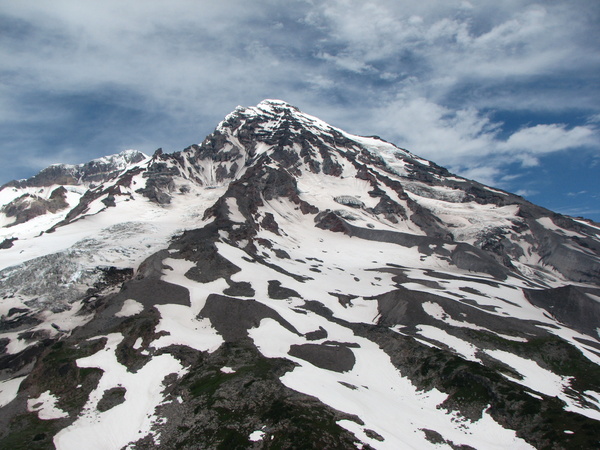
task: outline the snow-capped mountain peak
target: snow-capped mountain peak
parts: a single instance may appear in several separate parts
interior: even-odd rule
[[[469,448],[594,448],[600,416],[600,225],[552,213],[511,194],[451,174],[445,169],[378,138],[357,136],[331,126],[280,100],[265,100],[254,107],[237,107],[201,143],[169,155],[158,149],[151,158],[132,150],[77,166],[54,166],[28,180],[10,183],[0,190],[0,311],[1,317],[0,448],[36,441],[43,446],[109,448]]]

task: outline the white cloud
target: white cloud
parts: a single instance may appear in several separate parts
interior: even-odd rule
[[[330,53],[330,60],[339,62],[352,61],[352,67],[339,66],[353,71],[357,67],[377,67],[381,74],[388,78],[394,73],[401,78],[409,76],[417,76],[423,95],[437,101],[448,95],[459,85],[466,83],[477,84],[480,92],[487,88],[486,100],[502,103],[507,99],[505,95],[495,96],[493,87],[497,84],[538,77],[542,74],[571,73],[578,68],[598,67],[600,56],[595,52],[589,52],[582,58],[582,43],[593,25],[584,26],[581,16],[586,13],[559,3],[536,4],[528,1],[478,2],[477,8],[465,8],[464,2],[451,1],[439,2],[406,2],[390,1],[366,2],[358,0],[331,0],[315,8],[308,17],[309,22],[328,30],[327,42],[339,53]],[[529,96],[512,95],[512,107],[532,107]],[[560,98],[563,103],[569,98]],[[571,99],[574,105],[578,99]]]
[[[496,125],[490,122],[488,118],[479,114],[476,110],[470,108],[454,111],[423,98],[419,97],[410,99],[400,98],[391,102],[377,111],[376,120],[371,126],[387,130],[384,134],[398,140],[401,145],[435,161],[444,159],[443,164],[452,164],[457,163],[475,152],[486,153],[492,150],[490,144],[496,132]]]
[[[588,118],[588,123],[600,123],[600,114],[594,114],[589,117]]]
[[[523,197],[528,197],[533,196],[539,193],[539,192],[535,190],[525,189],[520,189],[515,192],[515,194],[516,194]]]
[[[566,195],[570,197],[575,197],[581,195],[587,194],[589,192],[586,190],[581,190],[583,191],[575,192],[568,192]]]
[[[318,56],[324,60],[333,62],[338,66],[344,69],[354,72],[360,73],[361,72],[372,71],[376,70],[373,67],[359,60],[347,55],[339,55],[333,56],[328,53],[322,52]]]
[[[299,91],[299,84],[312,80],[315,90],[334,89],[326,80],[335,80],[335,87],[353,92],[376,79],[389,83],[406,83],[409,79],[419,95],[442,105],[455,88],[465,82],[478,84],[480,90],[511,77],[525,77],[566,67],[575,68],[596,57],[580,58],[574,48],[573,27],[568,26],[571,16],[556,6],[537,6],[527,1],[479,2],[476,8],[460,1],[431,2],[334,0],[321,3],[290,1],[284,7],[269,1],[259,5],[237,0],[224,4],[175,0],[166,5],[159,1],[146,1],[142,9],[136,1],[74,2],[59,0],[50,3],[25,0],[4,5],[2,14],[32,27],[26,39],[16,39],[0,47],[4,69],[21,74],[15,86],[24,90],[38,87],[59,92],[78,92],[111,86],[135,92],[151,107],[169,108],[170,112],[187,114],[201,101],[204,109],[271,96],[300,99],[319,113],[321,96]],[[384,97],[388,94],[385,87],[371,86],[353,101],[366,106],[365,94]],[[354,82],[340,79],[335,70],[354,72],[367,78]],[[530,101],[528,97],[513,95],[513,106]],[[485,93],[486,100],[493,95],[493,90]]]
[[[26,42],[14,41],[0,53],[5,68],[27,75],[14,83],[24,90],[40,87],[60,93],[80,92],[114,87],[134,92],[144,98],[150,107],[169,108],[171,113],[188,112],[198,107],[192,103],[202,101],[205,108],[221,103],[228,97],[243,97],[242,92],[258,93],[265,80],[275,84],[303,69],[301,60],[292,67],[282,65],[276,70],[281,58],[271,50],[270,29],[252,26],[253,21],[262,26],[267,20],[264,9],[251,7],[245,2],[237,1],[227,5],[205,4],[200,9],[195,1],[173,1],[167,6],[162,2],[145,2],[143,9],[134,1],[113,1],[78,3],[60,1],[49,3],[24,1],[11,3],[2,11],[26,22],[34,29]],[[273,24],[272,29],[279,30],[279,39],[288,33]]]
[[[491,184],[501,185],[511,180],[511,176],[506,174],[506,167],[517,162],[523,168],[539,165],[539,158],[551,153],[586,147],[600,147],[600,137],[596,128],[590,125],[569,128],[563,124],[542,124],[522,128],[505,138],[501,136],[502,123],[493,122],[489,117],[472,108],[453,110],[419,97],[407,99],[404,94],[377,110],[369,126],[399,145],[447,167],[463,176]]]
[[[575,148],[597,144],[598,138],[596,130],[590,126],[579,126],[568,129],[566,125],[562,124],[542,124],[521,129],[510,136],[507,141],[503,143],[499,146],[502,151],[514,153],[519,152],[525,152],[534,155],[538,155],[562,150],[570,148]]]
[[[468,179],[476,180],[484,184],[491,185],[498,185],[498,179],[501,174],[501,170],[497,167],[489,166],[475,166],[473,167],[467,167],[460,170],[459,169],[460,175]]]

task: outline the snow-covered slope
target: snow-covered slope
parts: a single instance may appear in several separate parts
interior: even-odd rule
[[[467,180],[380,139],[351,135],[278,100],[267,100],[252,108],[237,107],[203,142],[171,155],[158,150],[151,158],[131,151],[79,166],[53,166],[32,179],[13,182],[0,189],[0,327],[0,446],[87,448],[457,448],[593,448],[598,444],[600,413],[600,225],[555,214],[514,195]]]

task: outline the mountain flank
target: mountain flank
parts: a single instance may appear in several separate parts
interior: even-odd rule
[[[176,153],[128,151],[80,165],[54,165],[27,180],[14,181],[0,187],[0,448],[159,448],[204,449],[339,448],[387,449],[410,448],[599,448],[600,436],[600,224],[557,214],[515,195],[464,178],[377,137],[357,136],[329,125],[280,100],[266,100],[254,107],[237,107],[201,142]]]

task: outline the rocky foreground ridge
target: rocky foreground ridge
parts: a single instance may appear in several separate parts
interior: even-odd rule
[[[29,180],[14,181],[0,188],[0,448],[113,448],[597,448],[600,440],[600,224],[556,214],[514,195],[463,178],[376,137],[355,136],[335,128],[282,101],[267,100],[252,108],[237,107],[203,142],[171,155],[158,150],[150,157],[133,150],[78,166],[54,165]]]

